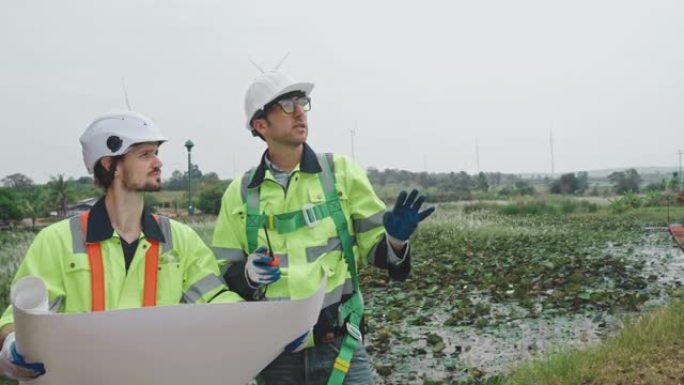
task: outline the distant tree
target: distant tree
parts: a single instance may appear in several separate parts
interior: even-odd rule
[[[589,191],[589,195],[594,196],[600,196],[600,192],[598,184],[594,184],[592,187],[590,193]]]
[[[8,188],[0,188],[0,220],[6,221],[17,220],[22,218],[23,214],[21,208],[20,202],[17,198],[16,194],[12,189]]]
[[[102,195],[103,191],[100,187],[96,186],[92,180],[88,177],[83,177],[76,179],[70,178],[66,183],[70,192],[70,202],[76,202],[85,199],[97,197]]]
[[[215,183],[211,184],[203,185],[196,202],[196,206],[204,213],[217,215],[219,212],[221,204],[221,200],[226,189],[228,183]]]
[[[502,188],[496,193],[500,196],[506,198],[515,195],[515,193],[514,189],[509,186],[506,186]]]
[[[169,178],[162,185],[163,190],[175,191],[183,191],[188,189],[188,173],[177,170],[174,170]],[[202,172],[196,164],[193,164],[191,168],[192,175],[193,189],[195,185],[201,183],[205,180],[209,182],[219,180],[217,173],[210,173],[205,177]]]
[[[666,191],[668,188],[668,182],[664,179],[663,179],[659,182],[650,183],[643,188],[643,191],[648,192],[659,192]]]
[[[416,175],[416,184],[417,184],[423,188],[427,188],[429,185],[429,176],[427,172],[421,172]]]
[[[494,188],[498,187],[501,183],[502,179],[502,174],[498,172],[494,172],[492,173],[488,173],[487,176],[488,180],[488,184],[490,188]]]
[[[550,189],[550,192],[554,194],[573,194],[579,191],[580,182],[574,173],[565,173],[567,174],[562,174],[560,178],[552,182]]]
[[[376,186],[384,186],[386,183],[386,176],[384,172],[380,172],[377,168],[371,167],[370,166],[367,170],[367,175],[372,184]]]
[[[672,177],[670,180],[667,184],[668,189],[671,191],[675,192],[680,191],[681,187],[681,178],[678,172],[673,172]]]
[[[178,191],[187,190],[187,179],[184,173],[178,170],[174,170],[171,175],[171,176],[163,185],[163,190]]]
[[[53,176],[48,184],[48,188],[50,192],[51,199],[53,203],[57,208],[58,212],[61,217],[65,217],[67,212],[68,206],[73,200],[73,194],[68,182],[64,178],[63,173],[55,177]]]
[[[523,181],[519,181],[514,184],[515,188],[515,193],[518,195],[532,195],[536,194],[536,190],[535,189],[529,182]]]
[[[152,212],[156,212],[159,204],[159,201],[156,195],[152,193],[147,192],[143,194],[143,202],[145,207]]]
[[[577,192],[579,193],[583,193],[588,189],[589,185],[589,181],[588,172],[584,171],[577,173]]]
[[[640,189],[641,178],[636,169],[632,168],[625,171],[611,173],[608,177],[609,181],[613,184],[613,189],[615,193],[621,195],[629,192],[634,193],[638,193]]]
[[[45,216],[49,214],[50,204],[49,191],[44,188],[35,186],[25,193],[20,199],[22,208],[25,215],[31,219],[32,229],[35,229],[37,218]]]
[[[489,185],[486,174],[483,172],[479,172],[477,179],[476,185],[477,189],[481,191],[486,192],[489,190]]]
[[[203,174],[198,165],[197,164],[193,164],[191,168],[192,175],[192,179],[197,181],[202,179]],[[187,178],[187,171],[186,173],[185,172]]]
[[[90,185],[94,184],[94,180],[92,177],[88,176],[81,176],[83,177],[79,177],[76,181],[76,183],[81,184],[85,184]]]
[[[220,181],[220,179],[217,173],[213,172],[210,172],[203,175],[202,174],[201,180],[200,178],[202,184],[209,183],[215,183]]]
[[[3,186],[18,189],[25,189],[31,187],[33,184],[33,180],[27,176],[23,174],[19,173],[15,173],[7,176],[1,180]]]

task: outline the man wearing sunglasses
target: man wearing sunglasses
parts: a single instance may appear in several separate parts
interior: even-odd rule
[[[364,172],[358,165],[345,156],[317,153],[307,144],[308,128],[307,113],[311,108],[312,83],[296,82],[282,72],[263,73],[252,82],[245,95],[246,128],[267,143],[267,147],[258,165],[233,181],[224,195],[213,238],[214,250],[228,286],[247,300],[297,300],[311,295],[319,288],[318,271],[324,270],[328,276],[325,298],[317,323],[312,330],[294,341],[261,374],[261,380],[267,384],[369,384],[373,383],[366,351],[362,342],[363,301],[359,287],[357,266],[369,263],[388,270],[390,278],[404,280],[410,272],[409,238],[420,222],[433,212],[434,208],[419,211],[425,199],[415,191],[400,194],[393,210],[387,212],[384,203],[378,198]],[[275,327],[288,319],[272,320]]]

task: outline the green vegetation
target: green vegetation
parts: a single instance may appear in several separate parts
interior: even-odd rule
[[[0,231],[0,266],[3,266],[0,269],[0,309],[4,310],[8,304],[10,288],[10,284],[19,265],[24,255],[35,235],[35,233],[28,231]]]
[[[643,273],[649,258],[643,247],[656,247],[664,242],[668,248],[672,241],[667,237],[648,237],[642,230],[648,226],[665,226],[666,208],[636,208],[620,214],[575,200],[570,215],[563,211],[563,200],[533,203],[477,204],[477,211],[465,210],[469,205],[444,204],[419,230],[414,240],[412,277],[406,282],[391,282],[378,269],[363,269],[362,276],[368,306],[369,348],[379,374],[386,373],[385,383],[406,383],[421,372],[410,364],[417,359],[434,370],[449,374],[425,379],[439,383],[494,383],[498,380],[477,367],[469,367],[449,340],[457,340],[464,330],[474,330],[475,335],[508,340],[512,338],[499,335],[509,324],[523,322],[545,322],[561,325],[563,320],[579,313],[602,320],[604,315],[638,311],[645,302],[667,296],[673,288],[658,286],[652,277]],[[430,344],[429,335],[435,331],[444,336],[444,344]],[[684,208],[670,209],[673,217],[684,217]]]
[[[652,385],[681,383],[684,366],[684,302],[680,299],[671,305],[657,310],[642,317],[632,317],[618,335],[602,344],[585,350],[566,350],[553,354],[542,360],[516,368],[508,380],[500,383],[507,385],[553,385],[557,384],[570,385],[591,385],[646,384]]]
[[[439,209],[419,229],[412,242],[413,274],[406,282],[389,281],[385,272],[365,267],[361,273],[368,329],[366,343],[380,383],[462,384],[542,384],[665,383],[684,357],[683,324],[671,320],[682,315],[684,307],[680,302],[640,320],[633,319],[619,336],[597,347],[580,351],[565,350],[549,356],[549,350],[536,343],[524,345],[525,356],[520,354],[519,325],[531,325],[541,331],[569,327],[580,316],[603,329],[599,334],[611,336],[616,329],[615,323],[627,314],[634,314],[653,302],[667,302],[677,285],[660,283],[656,267],[670,262],[665,256],[673,243],[666,234],[645,234],[644,228],[684,221],[684,195],[678,194],[679,176],[659,182],[652,176],[645,195],[637,193],[641,177],[634,171],[617,172],[601,180],[589,178],[587,173],[565,174],[556,179],[522,177],[497,173],[449,173],[433,174],[391,170],[369,170],[369,176],[382,197],[391,202],[400,190],[417,186],[428,193],[430,202],[439,202]],[[67,179],[60,175],[44,185],[36,185],[19,173],[1,180],[8,187],[0,188],[0,221],[31,217],[34,223],[51,211],[61,211],[74,201],[101,194],[89,178]],[[193,204],[205,214],[194,216],[192,225],[207,243],[211,242],[213,219],[228,181],[222,181],[212,172],[203,175],[196,166],[193,170]],[[0,231],[0,296],[0,306],[6,305],[10,280],[35,233],[28,231]],[[164,185],[173,191],[146,194],[145,203],[159,208],[160,213],[186,220],[187,175],[176,171]],[[483,343],[499,350],[496,355],[509,359],[498,366],[506,367],[527,357],[546,357],[542,361],[519,368],[509,379],[473,359],[484,353],[472,353]],[[559,349],[576,342],[571,333],[556,340]],[[637,334],[652,332],[652,348]],[[601,197],[612,189],[621,196]],[[632,349],[644,343],[642,353]]]

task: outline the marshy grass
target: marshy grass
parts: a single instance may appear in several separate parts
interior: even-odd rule
[[[585,350],[566,350],[553,354],[542,360],[527,364],[516,369],[503,384],[510,385],[590,385],[647,384],[654,385],[677,384],[684,382],[684,302],[681,298],[671,304],[638,317],[634,317],[627,320],[623,329],[615,336],[598,345]]]

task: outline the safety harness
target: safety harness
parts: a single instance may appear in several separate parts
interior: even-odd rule
[[[105,301],[105,285],[103,259],[102,255],[101,246],[99,242],[90,243],[85,240],[85,244],[89,260],[91,271],[91,312],[102,311],[106,310]],[[159,240],[149,239],[150,247],[147,251],[145,257],[145,275],[143,297],[143,307],[156,306],[157,286],[157,277],[159,261]],[[87,240],[87,234],[89,211],[80,215],[81,226],[83,234],[83,238]],[[158,217],[154,216],[155,220],[159,221]]]
[[[316,154],[321,170],[319,177],[325,197],[325,202],[317,205],[305,204],[301,210],[276,215],[268,214],[262,214],[259,210],[259,186],[246,189],[246,230],[249,253],[253,252],[258,246],[258,230],[265,227],[283,234],[293,232],[304,226],[313,227],[319,224],[322,219],[329,217],[333,220],[342,245],[342,249],[352,280],[354,291],[349,299],[340,305],[338,325],[346,325],[347,334],[345,333],[340,350],[327,383],[329,385],[341,385],[349,369],[353,354],[358,345],[362,340],[360,329],[364,306],[360,290],[355,257],[353,253],[353,242],[348,227],[348,223],[340,202],[336,186],[333,165],[333,154]],[[256,168],[250,171],[250,181],[256,172]]]

